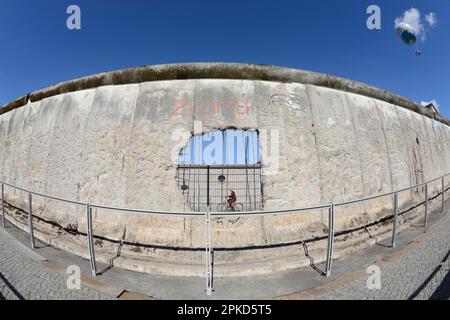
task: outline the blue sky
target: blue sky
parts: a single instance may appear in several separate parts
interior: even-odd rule
[[[419,102],[436,99],[444,115],[450,118],[450,1],[439,0],[417,1],[366,1],[362,0],[290,1],[237,1],[231,0],[213,1],[132,0],[128,1],[108,0],[42,0],[30,1],[2,1],[0,8],[0,106],[31,91],[63,81],[100,72],[141,65],[182,62],[217,61],[273,64],[328,73],[360,81],[395,92]],[[423,52],[422,56],[416,57],[413,49],[402,44],[396,36],[394,28],[394,19],[413,6],[423,13],[436,12],[438,23],[427,34],[427,40],[419,45]],[[72,4],[80,5],[82,13],[82,30],[72,32],[66,28],[66,8]],[[371,4],[380,5],[382,12],[382,30],[368,30],[366,9]]]

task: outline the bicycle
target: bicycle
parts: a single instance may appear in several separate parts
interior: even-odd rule
[[[218,204],[217,210],[218,208],[218,212],[242,212],[243,210],[243,204],[241,203],[235,203],[234,206],[230,205],[226,200],[222,203]]]

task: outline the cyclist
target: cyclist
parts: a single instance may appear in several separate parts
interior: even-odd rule
[[[234,209],[234,207],[237,201],[237,197],[235,193],[232,189],[230,189],[228,190],[228,194],[226,198],[226,199],[230,208]]]

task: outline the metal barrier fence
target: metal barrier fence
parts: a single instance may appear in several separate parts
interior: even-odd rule
[[[36,196],[48,199],[86,207],[88,252],[92,274],[95,278],[98,275],[95,256],[94,243],[94,227],[92,217],[92,209],[94,208],[115,211],[130,212],[149,215],[159,215],[181,217],[192,217],[197,218],[204,217],[205,225],[205,262],[206,294],[211,295],[214,291],[213,287],[211,221],[215,218],[220,218],[233,216],[239,217],[265,216],[296,212],[314,211],[328,209],[328,231],[325,269],[324,273],[326,277],[330,277],[333,258],[333,250],[335,231],[334,224],[336,208],[372,200],[384,197],[393,196],[393,224],[391,242],[391,247],[395,248],[396,244],[398,220],[399,209],[398,200],[398,195],[403,192],[422,187],[424,187],[424,226],[426,231],[428,219],[429,198],[428,189],[428,185],[441,179],[441,212],[444,213],[445,191],[446,193],[445,179],[450,173],[420,184],[386,193],[347,201],[309,207],[263,211],[231,212],[224,213],[218,212],[211,212],[211,207],[208,206],[206,212],[176,212],[133,209],[91,204],[47,195],[31,191],[0,180],[1,193],[0,205],[3,229],[5,226],[5,210],[4,185],[28,194],[28,230],[31,247],[35,249],[32,208],[32,202],[33,196]]]

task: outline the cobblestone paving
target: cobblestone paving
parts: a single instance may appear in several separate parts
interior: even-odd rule
[[[5,234],[0,232],[0,300],[42,300],[65,300],[104,299],[110,299],[110,298],[88,288],[82,286],[80,290],[72,290],[68,289],[66,283],[68,277],[63,274],[46,268],[38,261],[33,260],[23,253],[8,244],[7,239]]]
[[[344,286],[334,289],[314,299],[398,299],[402,300],[411,299],[450,299],[450,214],[447,214],[441,221],[439,226],[429,231],[424,239],[404,254],[381,269],[381,282],[382,288],[370,290],[367,286],[367,277],[356,280]],[[66,285],[67,276],[57,271],[49,269],[39,262],[32,259],[8,244],[5,233],[0,232],[0,300],[35,299],[108,299],[111,298],[84,286],[81,290],[69,290]]]
[[[339,288],[333,290],[317,298],[320,299],[384,299],[388,300],[399,299],[403,300],[410,299],[450,299],[450,261],[449,257],[450,253],[450,214],[447,214],[438,227],[431,232],[423,242],[413,248],[404,255],[390,264],[381,269],[381,289],[368,289],[367,282],[369,275]]]

